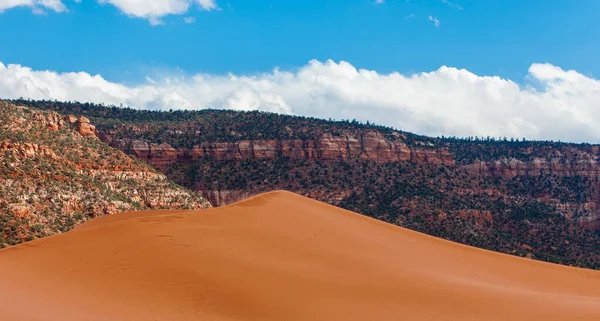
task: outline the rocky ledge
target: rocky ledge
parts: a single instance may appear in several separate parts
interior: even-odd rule
[[[412,161],[435,164],[454,165],[454,162],[447,148],[436,148],[428,146],[421,148],[410,148],[399,138],[395,140],[386,139],[382,134],[376,131],[367,131],[359,135],[333,136],[327,133],[314,140],[242,140],[235,142],[208,142],[197,145],[190,149],[177,149],[166,143],[157,144],[140,140],[122,139],[113,139],[107,134],[100,134],[100,139],[121,150],[159,168],[181,161],[210,157],[220,160],[270,159],[282,157],[294,160],[319,160],[326,161],[356,159],[369,160],[377,162]]]

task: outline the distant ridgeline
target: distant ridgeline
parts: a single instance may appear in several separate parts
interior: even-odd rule
[[[82,103],[16,100],[14,104],[85,116],[96,126],[96,135],[104,142],[155,167],[177,183],[201,193],[217,207],[260,192],[276,189],[286,189],[385,221],[451,240],[492,250],[553,262],[600,269],[600,164],[600,146],[596,145],[484,138],[433,138],[357,121],[334,121],[261,112],[245,112],[218,110],[184,111],[149,111]]]

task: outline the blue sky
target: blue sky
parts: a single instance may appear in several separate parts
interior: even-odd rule
[[[485,136],[600,142],[600,63],[600,38],[597,15],[600,11],[598,0],[280,0],[0,0],[0,98],[19,98],[74,100],[155,109],[187,109],[220,108],[243,110],[260,110],[327,118],[369,121],[428,135]]]
[[[268,71],[277,66],[287,69],[305,65],[310,59],[348,61],[357,67],[381,71],[417,72],[434,70],[444,65],[467,69],[477,74],[497,75],[518,80],[525,75],[530,64],[547,62],[590,75],[600,75],[596,57],[600,56],[600,34],[596,16],[600,11],[600,2],[593,0],[562,1],[556,0],[460,0],[450,3],[440,0],[387,0],[379,5],[373,0],[237,0],[217,1],[220,10],[202,10],[198,6],[192,7],[184,14],[163,17],[163,25],[153,26],[145,19],[127,17],[118,7],[89,0],[79,3],[65,1],[68,12],[56,13],[49,9],[45,15],[33,14],[30,7],[9,9],[0,15],[0,62],[26,65],[38,69],[99,73],[114,81],[134,81],[144,74],[158,70],[179,68],[189,73],[250,73]],[[184,23],[183,17],[195,17],[195,23]],[[440,23],[437,29],[428,16],[436,17]]]

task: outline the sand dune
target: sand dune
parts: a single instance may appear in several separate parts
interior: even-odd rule
[[[0,320],[258,320],[263,321],[330,320],[528,320],[600,320],[600,272],[548,264],[490,252],[448,242],[377,221],[287,192],[272,192],[226,207],[202,211],[128,213],[94,220],[70,232],[0,251]]]

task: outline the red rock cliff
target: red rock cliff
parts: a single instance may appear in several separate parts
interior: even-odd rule
[[[598,146],[591,146],[588,148],[581,148],[568,147],[561,150],[554,150],[545,157],[536,157],[526,161],[521,160],[514,158],[503,158],[492,161],[481,161],[465,166],[469,171],[475,174],[486,175],[505,178],[512,178],[518,176],[537,176],[544,175],[567,176],[578,176],[592,178],[600,177],[600,159]]]
[[[111,139],[110,135],[100,135],[101,139],[111,145],[155,166],[160,167],[180,161],[202,158],[206,156],[221,160],[264,159],[272,159],[283,157],[295,160],[318,160],[327,161],[349,159],[357,159],[370,160],[378,162],[412,161],[436,164],[454,165],[454,161],[446,148],[410,148],[400,139],[393,140],[387,139],[380,133],[376,131],[367,131],[357,136],[333,136],[329,134],[323,134],[320,138],[313,140],[242,140],[235,142],[208,142],[197,145],[190,149],[176,149],[167,143],[155,144],[139,140]]]

